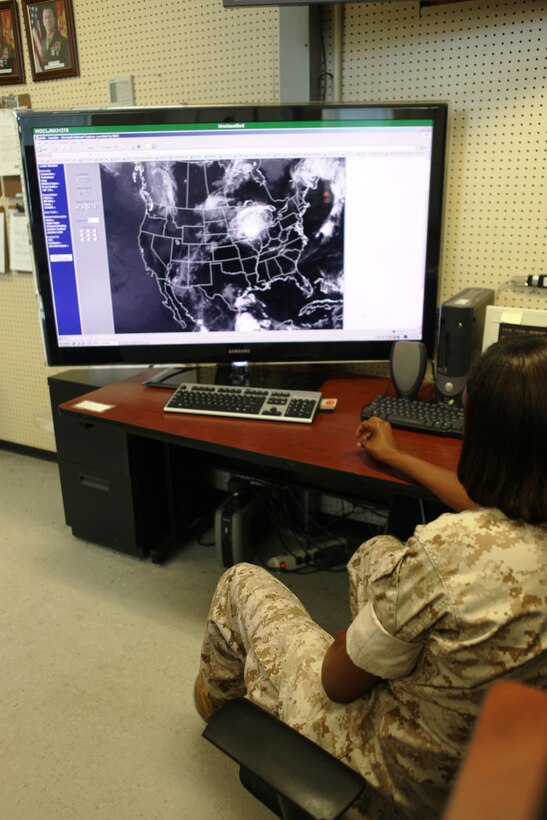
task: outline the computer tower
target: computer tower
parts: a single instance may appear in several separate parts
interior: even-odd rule
[[[461,406],[462,396],[467,380],[470,367],[474,359],[481,352],[486,310],[487,306],[494,303],[494,290],[482,288],[466,288],[441,305],[439,327],[436,385],[438,402],[453,402]]]
[[[258,504],[257,499],[244,490],[232,494],[216,509],[214,526],[216,558],[221,566],[228,567],[242,561],[251,561],[258,551],[259,546],[256,531]]]

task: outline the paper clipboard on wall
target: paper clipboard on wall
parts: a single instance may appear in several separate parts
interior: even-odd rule
[[[15,189],[21,190],[20,176],[21,172],[21,162],[20,149],[16,123],[14,112],[22,108],[30,108],[30,97],[28,94],[16,96],[12,95],[1,98],[0,115],[0,143],[2,147],[0,154],[0,175],[3,179],[4,196],[12,196]]]
[[[0,254],[4,261],[4,272],[11,271],[32,272],[33,268],[27,221],[22,205],[21,159],[19,140],[14,112],[22,108],[30,108],[30,96],[25,94],[16,96],[12,95],[1,98],[0,117],[0,175],[2,179],[2,194],[8,205],[8,211],[2,209],[3,232],[3,256],[0,248]],[[0,259],[0,271],[2,266]]]
[[[20,272],[33,272],[32,251],[29,233],[28,220],[24,211],[10,208],[9,219],[9,248],[10,270]]]

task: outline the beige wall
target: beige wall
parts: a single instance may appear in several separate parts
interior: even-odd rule
[[[473,0],[420,11],[417,0],[405,2],[346,4],[343,8],[342,85],[344,101],[446,100],[452,106],[443,251],[441,301],[467,286],[476,285],[496,288],[496,303],[527,307],[547,307],[547,297],[504,286],[512,276],[546,271],[545,252],[545,119],[543,95],[546,75],[547,3],[540,0]],[[121,0],[73,0],[80,66],[80,77],[32,83],[21,12],[27,84],[2,87],[3,93],[29,93],[33,107],[50,109],[107,105],[109,77],[133,74],[136,104],[276,102],[278,91],[278,15],[275,9],[223,10],[222,0],[150,0],[145,4]],[[49,370],[44,364],[31,274],[12,272],[0,278],[0,439],[46,450],[55,450],[46,380]],[[329,54],[332,46],[332,12],[326,12],[326,47]]]

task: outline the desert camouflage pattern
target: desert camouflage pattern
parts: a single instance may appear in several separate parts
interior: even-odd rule
[[[346,817],[404,818],[439,818],[488,686],[497,678],[511,678],[545,688],[547,680],[547,528],[511,522],[498,510],[484,509],[442,516],[430,524],[419,526],[405,545],[390,535],[373,538],[359,548],[348,565],[353,623],[350,629],[357,629],[365,607],[371,602],[382,629],[402,642],[419,643],[422,649],[410,674],[379,683],[365,696],[347,705],[332,703],[323,692],[320,675],[322,659],[333,638],[312,620],[299,600],[283,584],[260,567],[238,563],[221,577],[212,602],[202,650],[200,673],[210,696],[218,702],[245,695],[361,773],[376,788],[367,790],[360,804],[349,811]],[[381,677],[384,659],[378,656],[368,664],[367,670]]]

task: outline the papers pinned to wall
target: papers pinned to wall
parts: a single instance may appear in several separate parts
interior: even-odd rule
[[[0,176],[11,176],[20,175],[21,167],[21,162],[20,147],[14,110],[7,109],[0,109]]]
[[[27,218],[25,214],[17,211],[10,211],[9,230],[10,269],[14,271],[33,271],[31,247],[28,230]]]

